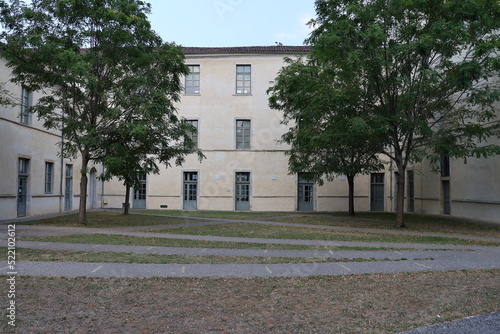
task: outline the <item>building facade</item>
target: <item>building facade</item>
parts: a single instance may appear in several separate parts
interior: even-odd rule
[[[43,127],[43,122],[38,119],[36,115],[29,112],[29,108],[42,96],[39,92],[32,92],[24,87],[13,84],[9,80],[10,71],[6,66],[5,60],[0,57],[0,83],[4,84],[4,88],[9,94],[15,106],[0,106],[0,220],[39,215],[76,210],[79,205],[79,182],[80,166],[79,161],[63,158],[59,144],[63,139],[58,131],[48,130]],[[94,166],[91,172],[97,175],[97,170]],[[99,186],[96,182],[94,193]]]
[[[132,189],[131,208],[179,210],[306,211],[348,211],[348,187],[346,177],[339,176],[321,186],[309,182],[304,174],[288,174],[287,146],[280,143],[281,136],[289,129],[281,123],[282,114],[269,108],[267,91],[278,72],[284,65],[284,58],[308,53],[310,48],[303,46],[276,46],[268,47],[194,48],[185,48],[186,63],[191,72],[184,80],[185,90],[177,107],[180,115],[190,121],[199,130],[194,139],[206,157],[200,164],[196,155],[188,156],[182,167],[163,167],[159,175],[143,175],[140,189]],[[23,191],[26,186],[26,216],[74,209],[78,208],[78,162],[59,158],[57,143],[62,139],[57,133],[44,130],[40,123],[32,118],[30,124],[24,124],[21,108],[0,107],[0,170],[4,176],[0,182],[0,219],[12,218],[23,215]],[[407,171],[406,212],[440,214],[500,222],[500,157],[486,159],[469,159],[465,165],[462,161],[447,160],[445,172],[440,175],[432,172],[426,163],[413,166]],[[394,211],[396,187],[394,170],[389,163],[384,170],[368,175],[357,176],[355,183],[355,210],[360,211]],[[88,208],[121,208],[124,202],[125,188],[119,181],[102,182],[97,179],[102,169],[95,165],[89,172]],[[23,89],[9,84],[9,89],[23,99]],[[1,82],[8,81],[2,67]],[[53,184],[52,192],[47,192],[51,179]],[[67,168],[73,169],[73,178],[69,180],[71,174]]]

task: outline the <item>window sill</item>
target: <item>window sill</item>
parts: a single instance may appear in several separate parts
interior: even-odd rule
[[[241,93],[243,94],[233,94],[233,96],[252,96],[251,92],[250,94],[245,94]]]
[[[200,93],[196,94],[186,94],[186,93],[182,95],[187,96],[201,96],[201,94]]]

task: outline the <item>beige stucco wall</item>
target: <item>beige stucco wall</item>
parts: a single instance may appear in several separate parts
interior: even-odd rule
[[[160,175],[147,175],[147,209],[183,209],[183,172],[198,172],[197,210],[235,210],[235,172],[250,172],[250,211],[297,211],[298,176],[288,174],[288,158],[285,154],[287,146],[277,143],[288,128],[280,123],[282,117],[281,113],[270,109],[266,92],[283,64],[284,54],[199,54],[186,56],[186,65],[201,65],[200,94],[191,95],[183,94],[181,101],[177,106],[181,117],[199,121],[199,146],[207,158],[200,163],[195,155],[188,156],[183,166],[161,167]],[[0,107],[0,173],[0,219],[16,217],[17,163],[20,157],[29,158],[31,163],[29,188],[28,215],[34,215],[61,211],[63,201],[60,189],[60,178],[61,165],[57,144],[60,138],[57,132],[45,131],[34,115],[32,126],[21,125],[18,120],[19,108]],[[466,165],[462,161],[452,160],[450,182],[452,216],[476,218],[498,222],[500,218],[500,157],[485,159],[468,159]],[[408,168],[414,171],[414,207],[416,213],[443,214],[442,177],[431,170],[427,163],[422,163]],[[338,175],[332,182],[314,186],[314,211],[346,211],[348,207],[348,186],[346,178]],[[102,166],[95,166],[90,178],[88,207],[121,208],[125,192],[124,186],[117,180],[103,183],[95,178],[102,172]],[[359,175],[355,181],[355,210],[360,211],[370,211],[371,197],[371,175]],[[252,93],[248,95],[236,95],[236,65],[252,65]],[[388,163],[384,172],[384,211],[395,210],[395,186],[394,171]],[[251,149],[245,151],[236,149],[236,119],[251,120]],[[54,195],[44,195],[44,165],[47,160],[55,163]],[[63,160],[63,166],[68,163],[74,164],[73,197],[73,210],[78,208],[79,192],[78,161]],[[0,80],[6,83],[8,72],[0,61]],[[21,88],[8,82],[7,88],[15,94],[20,94]],[[499,139],[491,142],[500,144]]]
[[[64,186],[61,193],[61,165],[70,164],[74,166],[72,209],[78,208],[78,179],[77,174],[80,168],[78,162],[60,158],[60,149],[57,145],[61,139],[57,131],[43,129],[43,122],[39,120],[36,115],[32,115],[30,125],[19,124],[20,105],[15,106],[0,106],[0,176],[0,220],[17,218],[18,166],[20,158],[29,159],[27,198],[27,216],[39,215],[57,212],[64,210],[63,204]],[[8,90],[15,103],[19,104],[21,95],[21,87],[10,82],[9,69],[5,67],[5,61],[0,58],[0,82],[5,83],[4,88]],[[54,163],[53,191],[49,194],[45,193],[45,162]],[[42,96],[38,92],[33,92],[33,104]]]

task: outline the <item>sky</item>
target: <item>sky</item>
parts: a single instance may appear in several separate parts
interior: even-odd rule
[[[153,28],[162,38],[166,42],[172,42],[187,47],[218,47],[241,46],[270,46],[278,42],[284,45],[303,45],[311,30],[306,24],[309,20],[315,16],[314,0],[145,0],[152,5],[152,12],[149,17]]]

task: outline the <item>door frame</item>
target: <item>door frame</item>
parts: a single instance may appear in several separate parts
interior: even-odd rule
[[[233,200],[234,206],[234,210],[237,211],[251,211],[252,188],[252,172],[247,170],[237,170],[233,172],[234,178],[234,202]],[[238,201],[238,184],[244,185],[247,184],[248,186],[248,201]],[[237,175],[240,174],[248,174],[248,181],[247,181],[241,182],[243,181],[238,182],[238,178]],[[249,206],[247,208],[243,209],[239,209],[238,206],[238,202],[248,202],[247,206]]]
[[[183,170],[181,174],[182,176],[182,180],[181,184],[182,190],[181,189],[182,197],[182,210],[198,210],[199,190],[200,189],[199,184],[200,174],[198,170]],[[186,205],[185,193],[186,189],[185,188],[187,184],[196,184],[196,193],[194,203],[195,201],[195,208],[186,208],[185,203]],[[186,181],[186,174],[196,174],[196,181]]]

